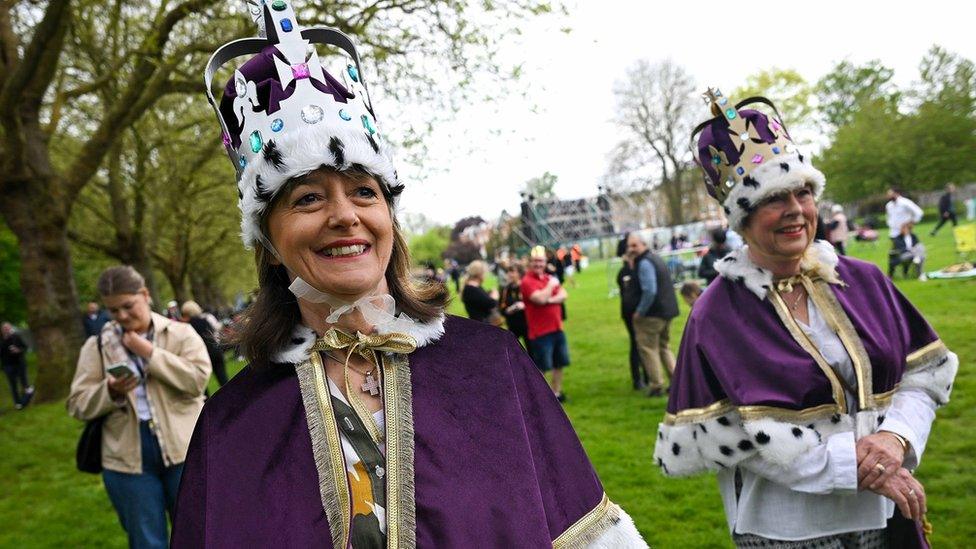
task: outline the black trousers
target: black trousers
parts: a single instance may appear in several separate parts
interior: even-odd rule
[[[223,349],[214,349],[209,352],[213,372],[220,386],[222,386],[227,383],[228,379],[226,369],[224,353]]]
[[[26,404],[26,390],[29,385],[27,377],[27,370],[26,363],[19,363],[21,364],[5,365],[3,367],[4,373],[6,374],[12,394],[14,404]]]
[[[941,217],[938,223],[930,234],[935,235],[938,230],[948,221],[952,222],[953,227],[957,227],[957,218],[955,212],[950,212],[945,216]]]
[[[637,386],[640,383],[647,384],[648,380],[646,370],[643,368],[636,340],[632,317],[624,317],[623,320],[628,331],[629,345],[629,359],[630,371],[633,385]]]

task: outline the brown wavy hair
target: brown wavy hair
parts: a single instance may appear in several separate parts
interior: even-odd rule
[[[273,255],[261,244],[254,249],[259,285],[255,298],[235,327],[235,334],[226,340],[228,344],[235,346],[253,367],[260,367],[271,364],[273,354],[291,343],[293,329],[301,320],[297,299],[288,289],[291,282],[284,266],[272,264]],[[450,300],[450,294],[445,285],[412,280],[409,249],[392,207],[395,189],[393,193],[377,178],[390,211],[393,224],[393,243],[391,257],[385,275],[390,294],[394,298],[398,310],[421,322],[427,322],[442,315]],[[267,235],[267,218],[282,198],[290,193],[291,188],[300,182],[302,178],[293,178],[280,189],[271,205],[267,208],[261,220],[262,232]],[[340,172],[343,176],[355,178],[376,177],[359,168]]]

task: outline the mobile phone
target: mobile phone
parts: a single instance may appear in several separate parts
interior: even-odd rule
[[[112,366],[107,369],[108,373],[112,375],[113,377],[123,379],[134,375],[131,369],[127,365],[123,364]]]

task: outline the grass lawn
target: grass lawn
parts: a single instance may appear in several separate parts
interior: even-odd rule
[[[627,337],[619,316],[618,300],[608,298],[608,267],[599,261],[577,276],[578,287],[570,289],[567,329],[573,363],[567,371],[566,390],[571,400],[565,406],[611,497],[631,514],[648,542],[657,547],[731,547],[715,480],[709,476],[678,480],[665,479],[651,463],[654,436],[666,402],[663,398],[651,399],[631,390],[627,364]],[[74,469],[74,447],[82,425],[67,416],[61,403],[33,406],[22,412],[13,411],[6,387],[0,393],[0,526],[0,547],[125,547],[125,538],[98,477],[79,473]],[[968,547],[976,537],[976,472],[971,465],[976,449],[976,436],[970,431],[976,420],[976,375],[969,369],[976,359],[976,281],[902,281],[896,283],[923,312],[949,347],[960,356],[961,366],[951,405],[940,410],[918,475],[929,495],[929,518],[935,529],[932,542],[938,547]],[[929,269],[936,269],[956,260],[950,230],[945,230],[936,238],[923,238],[929,249]],[[852,244],[850,254],[884,266],[888,244],[882,241],[876,245]],[[687,309],[672,327],[672,349],[677,349]],[[926,236],[932,225],[923,223],[917,233]],[[451,310],[458,314],[464,309],[455,301]],[[231,374],[241,365],[230,363]]]

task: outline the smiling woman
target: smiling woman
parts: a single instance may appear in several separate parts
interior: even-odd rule
[[[237,169],[244,244],[255,246],[260,288],[254,304],[247,312],[237,343],[251,363],[209,400],[193,435],[174,522],[173,547],[242,546],[366,548],[455,547],[646,547],[629,517],[609,500],[562,409],[529,358],[508,332],[480,323],[443,314],[449,295],[444,285],[412,282],[408,251],[393,212],[402,188],[380,133],[354,48],[348,38],[333,29],[306,29],[298,34],[293,8],[283,0],[254,7],[267,41],[233,42],[215,53],[207,77],[232,56],[258,52],[234,73],[217,108],[228,151]],[[349,56],[340,81],[323,68],[309,41],[339,48]]]
[[[759,97],[735,105],[715,90],[708,90],[714,117],[702,124],[696,152],[710,193],[722,203],[732,228],[742,234],[748,245],[727,255],[714,266],[720,275],[698,299],[686,324],[665,417],[659,428],[654,458],[666,475],[681,476],[716,470],[731,535],[737,547],[924,547],[925,490],[914,476],[929,435],[936,407],[947,403],[959,362],[919,313],[873,264],[838,256],[828,242],[815,241],[817,200],[825,185],[824,175],[796,150],[778,115],[744,108],[748,103],[773,104]]]

